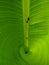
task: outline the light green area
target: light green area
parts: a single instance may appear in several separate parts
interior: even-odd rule
[[[29,42],[28,40],[30,49],[32,52],[32,58],[33,58],[31,62],[32,62],[32,65],[49,65],[49,0],[30,0],[30,19],[31,17],[29,24]]]
[[[27,48],[28,46],[28,26],[29,28],[28,23],[26,23],[28,19],[29,15],[29,11],[30,7],[29,9],[30,4],[30,0],[22,0],[22,5],[23,13],[23,17],[24,29],[24,36],[25,44],[24,44]]]
[[[49,0],[0,0],[0,65],[49,65]],[[28,46],[30,51],[29,50],[28,54],[25,54],[25,46]],[[26,21],[29,15],[30,19],[30,20],[28,24],[26,24]],[[28,36],[28,40],[24,40],[27,39],[24,37]]]

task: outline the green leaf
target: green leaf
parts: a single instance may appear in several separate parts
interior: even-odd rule
[[[20,65],[24,64],[20,62],[23,60],[19,57],[20,52],[19,54],[19,52],[21,45],[24,44],[24,33],[23,29],[24,31],[23,24],[23,16],[22,5],[22,1],[20,0],[0,0],[0,65]]]
[[[29,29],[29,46],[32,53],[32,61],[29,62],[32,62],[32,65],[49,65],[49,1],[47,0],[30,0],[30,16]]]
[[[0,65],[49,65],[49,1],[47,0],[0,0]],[[28,21],[28,16],[30,18],[29,23],[26,23],[27,19]],[[26,38],[27,36],[27,40]]]

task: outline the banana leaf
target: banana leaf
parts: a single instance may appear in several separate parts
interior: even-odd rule
[[[0,0],[0,65],[49,65],[49,0],[27,0],[30,4],[28,9],[26,5],[28,4],[26,2],[23,3],[23,0]],[[25,44],[24,37],[24,23],[25,25],[24,21],[27,17],[28,14],[26,12],[28,12],[29,9],[29,17],[30,19],[28,25],[29,26],[28,31],[28,46],[30,51],[26,54],[25,53],[25,48],[24,50],[25,45],[23,44]],[[26,3],[25,8],[27,10],[23,11],[23,5],[25,3],[25,5]],[[26,13],[26,17],[23,16],[23,13],[25,16],[25,12]]]

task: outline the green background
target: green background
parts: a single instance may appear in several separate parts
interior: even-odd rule
[[[30,0],[30,6],[29,11],[30,17],[29,15],[30,19],[29,24],[29,29],[28,31],[29,35],[28,33],[29,38],[28,42],[29,48],[31,52],[28,52],[28,54],[25,54],[24,49],[24,30],[23,15],[22,0],[0,0],[0,65],[49,65],[49,0]]]

